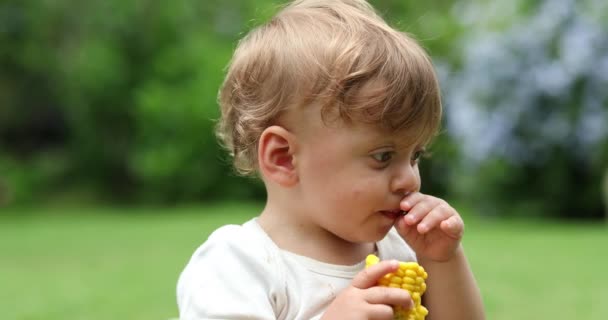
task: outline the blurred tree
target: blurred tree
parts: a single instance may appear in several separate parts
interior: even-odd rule
[[[223,15],[240,16],[244,6],[222,7],[219,1],[202,2],[126,1],[83,2],[66,0],[62,1],[6,1],[0,4],[0,65],[3,71],[0,78],[0,160],[4,159],[7,179],[17,201],[28,201],[57,187],[65,188],[69,185],[93,187],[93,191],[115,199],[163,202],[212,198],[228,195],[233,191],[241,196],[249,194],[248,184],[259,190],[257,184],[231,177],[228,162],[222,161],[212,133],[213,119],[217,117],[215,98],[222,76],[222,69],[229,59],[232,44],[244,26],[243,19],[231,22],[224,28],[216,20]],[[53,159],[60,163],[47,173],[43,159],[49,160],[45,154],[54,154]]]

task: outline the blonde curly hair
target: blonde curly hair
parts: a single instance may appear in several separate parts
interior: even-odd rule
[[[272,124],[288,109],[305,108],[313,103],[321,103],[323,119],[332,114],[345,121],[363,121],[391,131],[404,130],[415,133],[417,139],[429,142],[439,129],[442,109],[439,86],[431,60],[421,46],[409,36],[390,27],[367,2],[360,0],[297,0],[285,6],[268,22],[251,30],[239,43],[228,68],[227,74],[219,93],[221,116],[216,128],[216,134],[233,158],[236,171],[245,175],[257,172],[257,146],[261,133]]]

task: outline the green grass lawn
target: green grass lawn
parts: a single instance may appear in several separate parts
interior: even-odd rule
[[[88,319],[164,319],[177,316],[175,285],[179,273],[196,247],[205,240],[210,231],[225,223],[241,223],[253,216],[261,207],[253,205],[235,205],[176,209],[99,209],[82,211],[53,209],[12,211],[8,215],[5,208],[0,213],[0,319]],[[483,295],[489,320],[532,319],[608,319],[608,246],[608,230],[605,225],[573,225],[525,221],[507,222],[469,219],[464,243]]]

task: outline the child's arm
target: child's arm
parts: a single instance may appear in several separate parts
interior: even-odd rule
[[[443,262],[439,262],[431,260],[419,259],[419,263],[423,265],[429,276],[427,280],[427,291],[424,296],[423,300],[423,304],[431,311],[427,317],[427,320],[447,319],[454,320],[468,320],[485,319],[480,293],[462,248],[459,248],[456,254],[450,260]]]
[[[464,229],[464,224],[457,211],[443,200],[416,192],[409,195],[401,201],[401,209],[409,213],[405,217],[396,222],[396,228],[399,233],[417,254],[418,260],[428,273],[427,286],[424,303],[429,311],[428,320],[478,320],[485,319],[484,311],[480,293],[460,243]]]

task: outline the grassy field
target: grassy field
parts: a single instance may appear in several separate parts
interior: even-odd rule
[[[82,319],[93,320],[100,319],[167,319],[176,316],[175,285],[179,273],[196,247],[205,240],[210,231],[223,224],[243,222],[253,216],[259,208],[255,204],[174,209],[98,209],[85,211],[50,209],[40,211],[32,209],[8,212],[4,208],[0,213],[0,319],[43,319],[47,320]],[[608,318],[608,235],[606,225],[576,225],[523,221],[483,221],[469,218],[464,243],[482,291],[489,320],[534,319],[579,319],[602,320]]]

